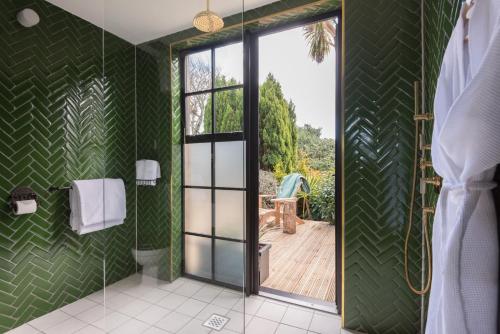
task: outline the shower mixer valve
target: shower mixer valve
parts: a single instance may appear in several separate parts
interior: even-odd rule
[[[433,207],[425,207],[422,209],[424,214],[434,214],[435,212],[435,208]]]
[[[441,184],[441,178],[438,176],[434,176],[436,177],[423,178],[422,181],[426,184],[430,184],[436,186],[440,186]]]
[[[429,121],[433,120],[434,117],[433,114],[428,113],[426,114],[417,114],[414,116],[414,120],[417,121]]]

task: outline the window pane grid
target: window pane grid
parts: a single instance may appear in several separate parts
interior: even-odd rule
[[[217,187],[216,180],[216,146],[221,142],[243,141],[243,55],[233,63],[232,69],[223,72],[216,69],[216,55],[220,48],[213,47],[196,53],[204,55],[201,72],[211,78],[196,81],[189,78],[186,72],[191,68],[187,58],[192,54],[186,55],[183,61],[186,69],[182,85],[181,100],[183,104],[185,128],[184,139],[184,149],[192,144],[206,143],[210,145],[211,155],[206,157],[209,177],[207,184],[199,180],[200,173],[191,173],[187,179],[184,170],[183,190],[184,224],[183,229],[185,246],[184,255],[184,273],[204,278],[216,282],[238,286],[243,284],[239,276],[231,272],[224,272],[220,267],[220,261],[231,260],[236,261],[240,258],[224,253],[229,249],[240,249],[245,242],[243,233],[244,227],[240,226],[245,217],[237,217],[234,212],[226,212],[223,203],[217,204],[216,196],[222,197],[229,192],[243,193],[242,200],[246,191],[244,181]],[[211,210],[207,206],[198,214],[185,210],[198,209],[205,206],[194,194],[209,193]],[[203,254],[211,258],[202,265],[197,257],[203,247],[210,254]],[[196,167],[195,161],[191,158],[193,167]],[[234,56],[225,49],[226,55]],[[206,229],[209,220],[210,229]],[[241,61],[241,66],[234,65]],[[244,207],[244,202],[237,205]],[[241,72],[239,77],[235,70]],[[240,210],[243,216],[244,211]]]
[[[184,104],[186,130],[185,135],[192,137],[209,134],[242,133],[243,129],[243,43],[238,42],[189,54],[184,58],[185,66],[185,73],[182,104]],[[217,69],[218,55],[229,62],[228,68],[221,67]],[[235,53],[238,57],[237,62],[230,59]]]

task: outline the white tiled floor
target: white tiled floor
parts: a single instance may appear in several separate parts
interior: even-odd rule
[[[258,296],[243,298],[243,294],[235,291],[185,278],[181,278],[171,283],[156,280],[146,276],[134,275],[107,287],[105,294],[105,303],[103,291],[97,292],[78,301],[32,321],[7,333],[10,334],[35,334],[39,333],[52,334],[98,334],[102,333],[131,334],[202,334],[206,333],[233,334],[241,333],[254,334],[336,334],[340,333],[340,317]],[[221,331],[211,330],[201,325],[214,313],[228,317],[230,320]]]

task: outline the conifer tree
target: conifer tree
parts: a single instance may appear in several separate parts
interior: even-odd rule
[[[296,166],[298,158],[298,130],[296,124],[295,106],[292,101],[287,101],[284,97],[280,83],[269,73],[265,81],[260,88],[259,107],[259,120],[260,168],[269,171],[274,171],[278,169],[284,173],[291,173]],[[243,131],[243,89],[231,90],[215,92],[216,132],[218,133],[239,131]],[[212,116],[211,112],[212,102],[210,97],[206,103],[203,122],[204,133],[210,133],[212,128]],[[228,79],[223,76],[217,76],[217,87],[224,87],[238,84],[234,79]]]
[[[216,113],[216,125],[215,132],[218,133],[243,131],[243,89],[231,89],[229,90],[225,90],[215,93],[215,101],[214,105]],[[204,120],[204,133],[210,133],[212,128],[212,116],[211,112],[212,104],[212,97],[209,97],[205,107]],[[224,76],[217,76],[216,81],[216,87],[226,87],[236,85],[238,84],[234,78],[228,79]]]
[[[260,88],[259,110],[260,152],[259,151],[261,169],[274,171],[279,166],[284,172],[289,173],[295,168],[297,157],[297,130],[295,122],[295,108],[292,102],[288,102],[284,97],[280,83],[279,83],[270,72],[265,81]]]

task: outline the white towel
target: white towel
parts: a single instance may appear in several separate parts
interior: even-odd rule
[[[82,180],[74,181],[70,190],[70,205],[71,209],[70,224],[73,230],[80,234],[85,234],[117,225],[122,224],[126,216],[126,202],[125,187],[122,179],[95,179],[93,180]]]
[[[77,232],[77,234],[81,235],[101,230],[112,227],[117,225],[121,225],[123,222],[123,220],[117,220],[115,221],[108,221],[104,223],[101,223],[88,226],[80,226],[74,229],[73,230]]]
[[[80,225],[85,226],[101,223],[104,221],[104,179],[95,179],[91,180],[81,180],[73,181],[71,187],[70,192],[71,224],[74,228]]]
[[[124,183],[122,179],[104,179],[104,215],[105,217],[104,222],[106,223],[112,221],[123,221],[126,217],[126,196]]]
[[[153,186],[156,185],[156,180],[161,177],[161,172],[159,162],[154,160],[137,160],[136,163],[136,183],[139,185],[149,185]]]

